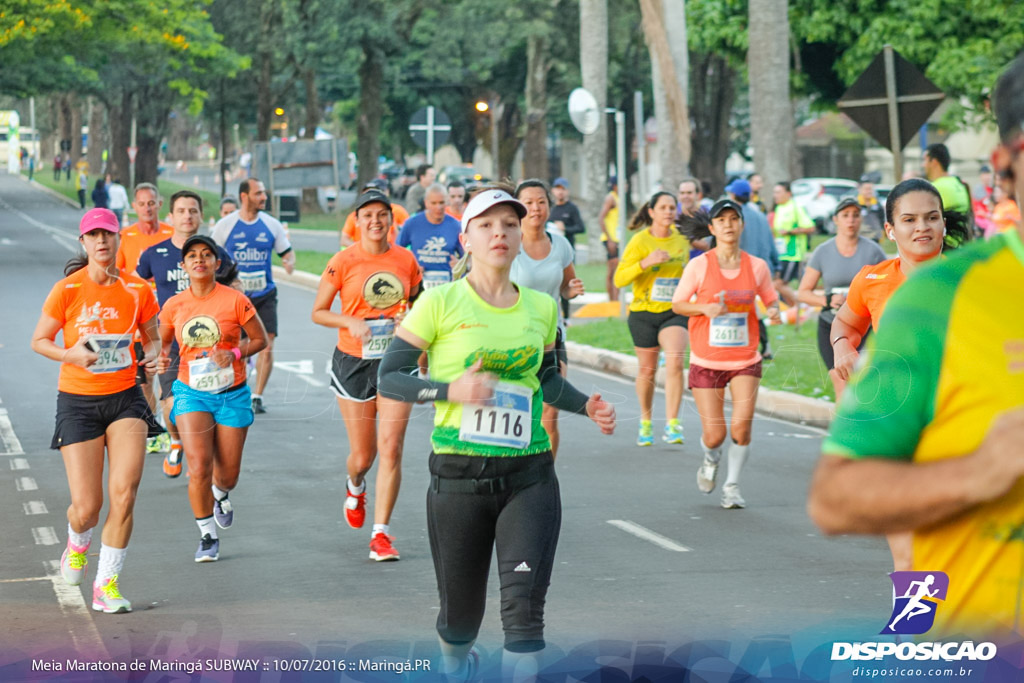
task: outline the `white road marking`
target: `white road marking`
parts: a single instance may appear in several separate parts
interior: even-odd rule
[[[63,613],[72,620],[69,632],[76,649],[80,652],[89,653],[99,659],[109,659],[110,656],[97,630],[79,587],[68,585],[61,576],[59,560],[51,560],[44,563],[60,607]]]
[[[10,462],[10,466],[11,470],[26,470],[30,469],[30,467],[27,459],[21,458],[12,458]]]
[[[314,364],[312,360],[305,359],[298,361],[274,361],[274,367],[294,374],[301,380],[313,386],[320,387],[326,387],[327,383],[313,377],[314,371]]]
[[[69,249],[72,253],[77,253],[81,251],[81,247],[77,238],[69,232],[46,224],[41,222],[29,215],[15,208],[1,198],[0,199],[0,206],[13,213],[32,225],[48,233],[62,246]]]
[[[40,581],[49,581],[51,580],[49,576],[42,577],[32,577],[16,579],[4,579],[0,580],[0,584],[15,583],[27,582]]]
[[[40,527],[32,529],[32,534],[34,538],[36,545],[57,545],[59,540],[53,528],[51,527]]]
[[[6,455],[23,455],[24,453],[20,441],[15,433],[6,408],[0,408],[0,441],[3,449],[1,454]]]
[[[22,504],[26,515],[31,515],[48,514],[48,509],[43,501],[29,501]]]
[[[672,540],[635,523],[627,520],[607,520],[607,523],[639,538],[650,542],[667,550],[678,552],[686,552],[691,551],[691,549]]]
[[[35,480],[30,477],[20,477],[15,480],[16,487],[18,491],[31,491],[38,490],[38,486]]]

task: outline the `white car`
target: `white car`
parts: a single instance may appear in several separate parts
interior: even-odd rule
[[[791,187],[793,197],[815,223],[817,230],[821,233],[834,232],[834,227],[828,230],[835,209],[841,197],[849,195],[856,195],[858,185],[855,181],[838,178],[823,178],[818,177],[798,179],[792,182]]]

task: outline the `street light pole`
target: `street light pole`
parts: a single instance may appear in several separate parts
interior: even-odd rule
[[[491,121],[491,149],[493,182],[497,182],[500,176],[499,161],[498,119],[497,121],[498,111],[498,100],[496,96],[490,99],[489,109]]]

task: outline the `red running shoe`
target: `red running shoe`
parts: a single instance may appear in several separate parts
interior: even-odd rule
[[[344,505],[344,513],[346,521],[351,528],[358,529],[364,525],[366,514],[366,492],[359,494],[353,494],[346,489],[347,495]]]
[[[400,559],[399,552],[392,546],[393,537],[383,533],[377,533],[373,537],[370,543],[370,550],[369,558],[378,562],[387,561],[396,561]]]

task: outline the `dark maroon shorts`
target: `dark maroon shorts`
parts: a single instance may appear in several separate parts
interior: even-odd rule
[[[689,389],[721,389],[727,386],[731,379],[738,376],[751,376],[759,378],[762,376],[762,362],[759,361],[749,366],[734,370],[717,370],[705,368],[691,363],[689,367]]]

